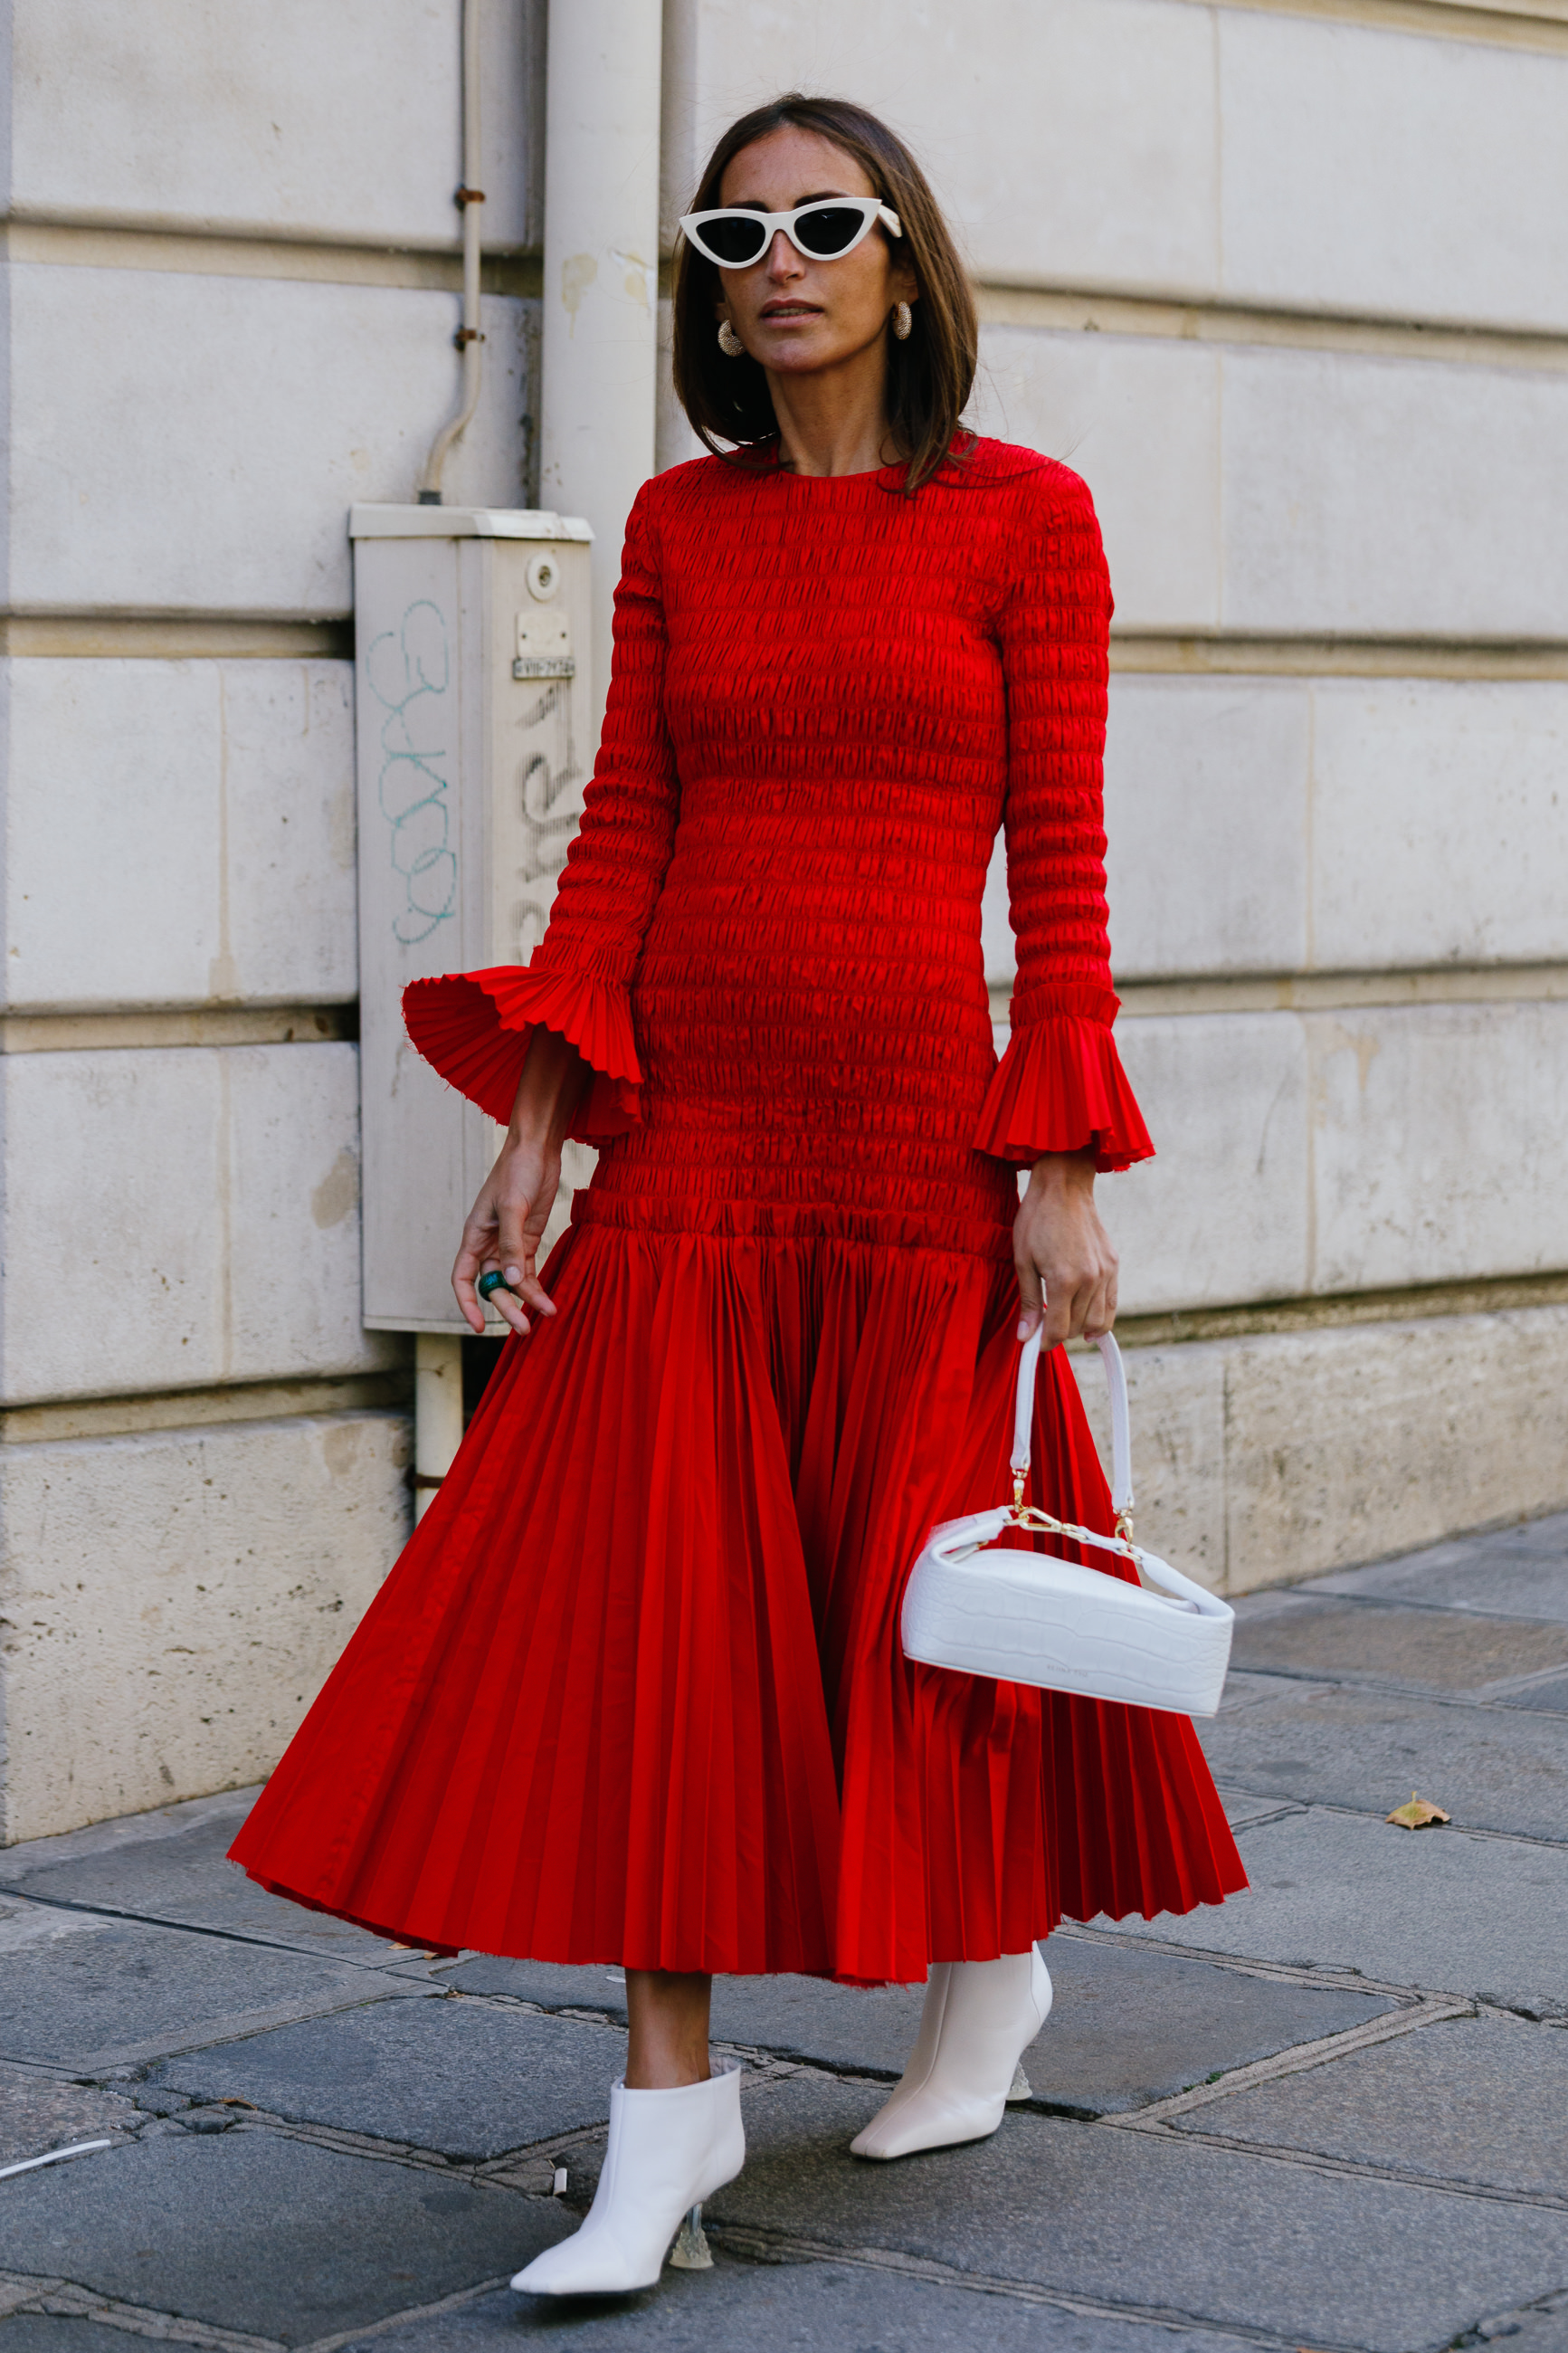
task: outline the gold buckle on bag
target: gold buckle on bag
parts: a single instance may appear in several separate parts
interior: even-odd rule
[[[1050,1534],[1075,1541],[1089,1542],[1097,1547],[1116,1551],[1137,1563],[1137,1552],[1131,1539],[1132,1521],[1129,1512],[1117,1514],[1115,1539],[1107,1539],[1099,1532],[1064,1522],[1038,1508],[1023,1503],[1017,1495],[1008,1515],[1008,1525],[1031,1533]],[[1015,1479],[1016,1489],[1021,1489],[1022,1481]]]

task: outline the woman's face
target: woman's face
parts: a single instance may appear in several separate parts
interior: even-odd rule
[[[808,259],[778,230],[761,260],[742,269],[720,269],[720,317],[727,317],[749,353],[771,372],[803,375],[848,361],[885,334],[894,303],[917,296],[913,270],[901,257],[903,247],[879,225],[848,255],[827,260]],[[782,213],[823,196],[876,196],[878,190],[858,162],[820,134],[787,125],[743,149],[729,164],[721,182],[719,204]]]

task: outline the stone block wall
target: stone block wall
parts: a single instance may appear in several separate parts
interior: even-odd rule
[[[1568,204],[1568,5],[1371,0],[982,0],[973,8],[675,0],[667,14],[666,215],[671,229],[712,135],[737,111],[787,83],[863,97],[909,134],[958,227],[977,283],[984,332],[975,423],[1073,464],[1095,491],[1116,590],[1107,786],[1110,896],[1122,1049],[1161,1155],[1100,1188],[1121,1256],[1142,1533],[1232,1593],[1568,1502],[1568,1197],[1559,1173],[1568,1111],[1568,287],[1561,227]],[[1002,1025],[1013,955],[999,863],[987,897],[987,961]],[[668,410],[664,461],[692,446]],[[1081,1368],[1092,1419],[1103,1419],[1093,1358]]]
[[[16,0],[9,16],[4,637],[0,697],[5,947],[0,1010],[0,1150],[5,1279],[0,1318],[0,1841],[28,1837],[258,1778],[268,1769],[397,1551],[409,1521],[409,1347],[361,1327],[350,501],[407,499],[458,386],[459,0],[218,10],[204,0]],[[448,497],[525,504],[534,446],[543,10],[538,0],[486,0],[485,397],[447,471]]]
[[[976,422],[1077,465],[1097,494],[1117,593],[1108,771],[1110,891],[1123,1048],[1163,1154],[1102,1189],[1122,1254],[1143,1533],[1233,1592],[1568,1501],[1568,1219],[1559,1176],[1568,1054],[1568,298],[1560,227],[1568,204],[1568,0],[665,0],[666,247],[708,141],[736,111],[790,84],[860,95],[910,132],[962,232],[984,321]],[[0,1203],[6,1281],[0,1310],[0,1841],[255,1778],[278,1752],[395,1554],[407,1522],[407,1350],[360,1327],[349,502],[406,499],[458,386],[458,0],[280,0],[247,13],[194,0],[13,0],[7,26],[0,826]],[[486,393],[447,472],[449,498],[526,503],[536,470],[545,0],[484,0]],[[987,903],[987,966],[1005,1024],[1012,954],[999,871]],[[692,447],[665,399],[660,462]]]

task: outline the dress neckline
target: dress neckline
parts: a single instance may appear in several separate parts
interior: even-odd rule
[[[901,486],[907,468],[900,462],[892,465],[841,476],[813,476],[797,473],[793,468],[776,466],[773,472],[802,491],[816,495],[842,491],[858,485]]]

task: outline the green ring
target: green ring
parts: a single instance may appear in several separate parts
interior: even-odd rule
[[[510,1292],[511,1286],[508,1284],[502,1272],[492,1269],[480,1276],[476,1286],[479,1296],[487,1302],[498,1289]]]

